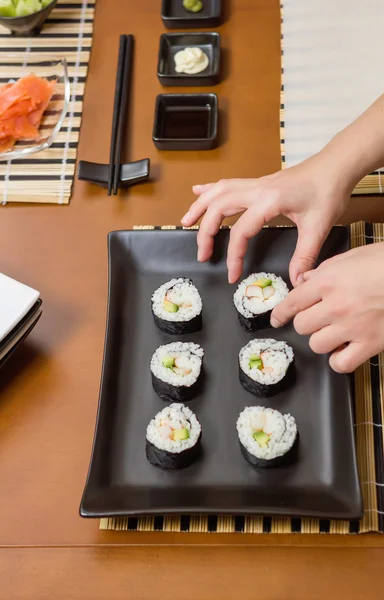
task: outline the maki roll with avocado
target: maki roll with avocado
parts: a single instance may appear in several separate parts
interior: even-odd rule
[[[239,353],[239,374],[240,382],[246,390],[255,395],[262,397],[266,397],[271,396],[279,392],[292,382],[294,374],[294,354],[293,349],[285,342],[267,338],[252,340],[241,349]]]
[[[156,325],[163,331],[170,334],[179,335],[189,333],[193,333],[201,329],[202,325],[202,303],[200,294],[190,278],[175,278],[161,285],[152,295],[152,311]]]
[[[298,432],[296,422],[293,416],[289,414],[284,415],[276,410],[259,406],[246,407],[240,414],[236,424],[241,451],[244,457],[253,465],[257,467],[271,467],[279,465],[292,458],[294,448],[298,439]]]
[[[234,295],[234,304],[237,311],[240,324],[247,331],[253,332],[270,326],[270,316],[273,309],[287,296],[289,291],[287,286],[283,279],[274,274],[261,272],[253,274],[241,281]]]
[[[150,364],[153,388],[162,399],[168,401],[186,401],[192,399],[195,395],[199,393],[201,386],[201,374],[204,351],[199,345],[194,343],[175,342],[158,347],[152,357]]]
[[[149,462],[153,465],[168,469],[178,469],[190,466],[198,457],[201,447],[201,426],[195,414],[187,407],[179,403],[175,403],[166,407],[153,418],[147,427],[146,434],[146,455]]]

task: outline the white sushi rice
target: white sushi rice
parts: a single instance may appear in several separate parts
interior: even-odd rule
[[[150,367],[151,371],[158,379],[175,386],[182,386],[189,387],[195,383],[200,375],[204,353],[203,348],[197,344],[184,342],[174,342],[169,344],[158,347],[151,358]],[[188,361],[188,366],[191,370],[190,374],[184,376],[176,373],[170,368],[165,367],[162,362],[164,356],[170,356],[174,358],[184,356]]]
[[[195,285],[189,279],[180,278],[173,279],[161,285],[152,295],[152,309],[155,315],[163,320],[175,322],[189,321],[198,315],[202,312],[202,303],[200,295]],[[178,305],[184,302],[188,302],[193,306],[185,308],[180,306],[177,312],[172,313],[164,310],[164,303],[165,295],[170,289],[169,296],[171,301]]]
[[[281,302],[289,293],[288,287],[282,278],[272,273],[260,272],[262,273],[253,273],[240,282],[237,289],[234,294],[234,304],[238,312],[247,318],[251,318],[258,314],[262,314],[271,310]],[[247,287],[259,279],[268,279],[272,280],[272,285],[275,290],[274,295],[269,298],[262,301],[255,298],[249,298],[245,295]]]
[[[164,450],[169,452],[178,453],[182,452],[194,446],[197,442],[201,433],[201,426],[195,414],[187,407],[180,403],[173,403],[165,408],[152,419],[146,429],[146,439],[160,450]],[[159,429],[164,422],[175,429],[184,428],[188,429],[190,435],[187,439],[176,441],[161,436]]]
[[[294,353],[292,348],[285,342],[267,338],[262,339],[256,339],[252,340],[242,348],[239,353],[239,363],[242,370],[254,381],[267,385],[273,384],[277,383],[283,379],[288,369],[294,358]],[[262,360],[263,366],[272,368],[274,372],[266,373],[259,369],[250,367],[250,356],[255,355],[259,356],[263,353]]]
[[[241,443],[250,453],[258,458],[269,460],[286,454],[293,445],[297,435],[297,426],[294,417],[289,414],[282,415],[279,411],[273,409],[260,406],[253,406],[251,407],[246,407],[239,415],[236,425],[239,439]],[[257,441],[253,438],[253,433],[261,429],[270,436],[270,440],[267,445],[261,447]]]

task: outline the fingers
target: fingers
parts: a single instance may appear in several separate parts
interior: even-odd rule
[[[220,194],[219,184],[214,184],[209,186],[205,192],[201,193],[199,197],[190,207],[188,212],[184,216],[181,220],[182,224],[187,227],[194,225],[203,215],[206,211],[211,202]]]
[[[344,260],[347,254],[349,258],[355,254],[357,249],[352,249],[345,253],[338,254],[324,261],[315,269],[303,273],[303,281],[307,281],[326,267],[332,266],[343,258]]]
[[[320,230],[316,230],[316,224],[312,223],[310,227],[298,224],[298,239],[295,251],[291,261],[289,270],[290,274],[290,277],[293,287],[303,282],[303,274],[311,270],[316,260],[322,245],[324,243],[327,233],[324,233]]]
[[[313,352],[317,354],[323,354],[331,352],[338,348],[347,342],[346,332],[343,328],[336,325],[329,325],[314,333],[310,339],[310,346]]]
[[[189,227],[195,224],[203,215],[212,203],[221,200],[224,195],[231,195],[231,202],[238,207],[232,214],[235,214],[241,211],[241,206],[238,199],[243,195],[239,194],[234,197],[232,195],[236,192],[245,191],[251,187],[252,191],[252,198],[257,197],[257,187],[254,183],[258,180],[249,180],[233,179],[229,180],[223,180],[213,184],[208,184],[205,186],[195,186],[200,189],[199,198],[191,205],[189,210],[180,221],[185,227]]]
[[[195,185],[192,188],[193,193],[198,196],[199,196],[203,193],[208,190],[213,186],[216,184],[214,183],[207,183],[209,184]]]
[[[290,292],[286,298],[273,310],[271,317],[271,323],[272,327],[279,327],[287,323],[297,314],[309,308],[321,300],[321,294],[319,286],[317,286],[314,279],[302,284]]]
[[[225,201],[221,202],[222,203],[211,204],[208,208],[204,217],[201,223],[197,237],[198,251],[198,261],[203,262],[209,259],[212,255],[214,243],[214,238],[220,228],[223,218],[231,213],[230,209],[227,209]]]
[[[331,321],[331,316],[325,301],[321,301],[296,315],[293,322],[296,332],[301,335],[309,335],[329,325]]]
[[[377,353],[365,344],[357,342],[351,342],[350,344],[334,351],[329,360],[329,363],[332,369],[338,373],[351,373],[359,366],[374,355]]]
[[[240,278],[243,267],[243,261],[248,245],[249,239],[254,236],[260,231],[264,224],[265,220],[264,214],[258,209],[250,209],[243,214],[232,228],[228,248],[227,262],[228,272],[228,279],[229,283],[234,283]]]
[[[193,203],[190,207],[187,213],[182,217],[181,222],[184,227],[190,227],[196,224],[196,223],[202,216],[206,211],[208,206],[208,202],[202,197],[201,197]]]

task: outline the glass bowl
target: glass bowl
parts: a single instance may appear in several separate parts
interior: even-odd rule
[[[40,31],[44,23],[57,3],[57,0],[52,0],[47,6],[29,15],[17,17],[0,17],[0,25],[4,26],[11,30],[11,32],[20,36],[24,36],[37,35]]]
[[[17,141],[12,149],[4,152],[0,152],[0,161],[22,158],[48,148],[54,141],[63,124],[68,108],[70,97],[70,87],[66,59],[48,58],[43,55],[30,53],[25,61],[23,53],[17,54],[1,53],[2,73],[8,72],[11,83],[27,75],[32,74],[52,80],[57,80],[53,95],[47,108],[43,115],[39,131],[40,136],[38,140],[23,140]]]

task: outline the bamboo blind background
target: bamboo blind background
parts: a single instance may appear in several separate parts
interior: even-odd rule
[[[92,42],[95,0],[59,0],[43,27],[41,33],[35,37],[18,37],[10,34],[9,30],[0,26],[0,81],[2,85],[12,77],[17,77],[17,71],[27,64],[32,55],[43,55],[48,60],[54,58],[67,58],[71,89],[70,105],[62,127],[50,148],[25,158],[0,162],[0,203],[17,202],[52,203],[65,204],[69,203],[75,170],[77,150],[81,121],[84,91]],[[15,55],[10,58],[7,54]]]
[[[106,518],[100,520],[100,530],[133,531],[144,531],[227,533],[235,532],[254,533],[326,533],[339,534],[375,532],[384,532],[384,464],[383,421],[384,399],[384,351],[356,370],[354,380],[355,420],[357,458],[364,505],[364,516],[360,522],[354,521],[326,520],[302,518],[263,517],[218,515],[182,516],[158,516]],[[367,224],[360,222],[350,226],[351,244],[353,248],[376,242],[384,242],[384,224]],[[156,229],[148,226],[137,229]],[[163,229],[177,229],[173,225]]]
[[[337,127],[333,134],[347,126],[346,118],[351,121],[359,115],[378,97],[384,92],[382,72],[383,38],[381,34],[384,23],[384,14],[379,0],[367,0],[366,4],[355,5],[350,9],[349,0],[318,0],[309,4],[302,0],[283,0],[281,6],[281,85],[280,108],[280,137],[282,168],[286,167],[286,160],[290,161],[289,166],[303,160],[308,155],[312,155],[325,145],[326,141],[323,137],[328,130]],[[357,185],[353,194],[383,194],[384,173],[383,168],[366,176]],[[286,140],[286,99],[289,94],[291,121],[289,147]],[[334,52],[331,58],[321,58],[327,48],[317,45],[327,39]],[[358,49],[359,60],[354,56],[346,56],[351,50],[352,45]],[[285,49],[290,60],[284,73]],[[335,32],[339,43],[337,48],[333,48]],[[340,61],[345,66],[336,72]],[[299,150],[298,136],[303,139]],[[286,155],[287,147],[291,151]],[[292,164],[293,154],[296,160]],[[351,41],[354,31],[356,36]],[[350,75],[353,68],[354,76]]]

